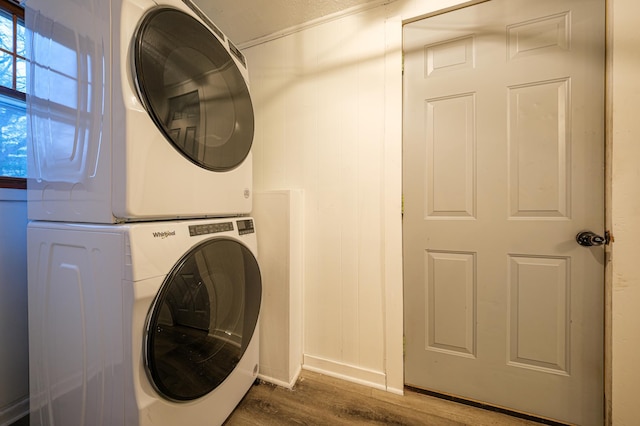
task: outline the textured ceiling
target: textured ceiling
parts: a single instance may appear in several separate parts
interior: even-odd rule
[[[355,8],[371,3],[381,3],[381,0],[193,0],[202,10],[237,46],[312,21],[349,9]]]

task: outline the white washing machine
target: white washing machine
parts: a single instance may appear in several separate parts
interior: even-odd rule
[[[189,0],[25,0],[28,35],[27,49],[29,57],[27,98],[29,135],[28,150],[28,213],[31,220],[108,223],[179,218],[217,217],[250,213],[252,205],[252,146],[254,130],[254,115],[249,91],[246,61],[242,54],[211,21]]]
[[[256,256],[256,237],[253,218],[239,218],[105,225],[31,222],[28,227],[30,386],[30,425],[148,425],[161,426],[222,424],[254,382],[258,372],[258,321],[261,299],[261,278]]]

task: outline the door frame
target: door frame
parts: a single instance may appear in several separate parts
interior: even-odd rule
[[[404,394],[404,310],[403,301],[404,279],[403,275],[402,206],[402,149],[403,143],[402,122],[404,113],[402,95],[403,83],[402,66],[403,44],[403,28],[405,24],[492,0],[450,0],[451,6],[434,10],[418,10],[406,16],[397,15],[388,17],[385,23],[385,106],[384,167],[383,188],[384,196],[384,305],[385,364],[386,390],[393,393]],[[611,204],[612,175],[611,171],[612,151],[612,61],[611,57],[612,29],[612,0],[605,0],[605,116],[605,201],[605,229],[612,229],[612,208]],[[612,265],[610,259],[611,250],[608,246],[605,250],[604,295],[604,402],[605,425],[611,425],[612,389]]]

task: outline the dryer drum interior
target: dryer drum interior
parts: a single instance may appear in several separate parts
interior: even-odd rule
[[[193,17],[181,11],[166,7],[157,7],[147,13],[139,26],[134,39],[133,54],[134,74],[139,97],[156,125],[179,152],[198,166],[215,171],[229,171],[242,163],[251,149],[254,132],[254,115],[248,87],[238,67],[222,42],[205,26]]]
[[[256,329],[261,299],[261,278],[257,261],[249,249],[235,240],[218,238],[208,240],[194,247],[178,262],[164,281],[147,317],[145,356],[147,374],[156,390],[165,398],[176,401],[188,401],[204,396],[216,388],[231,373],[242,357]]]

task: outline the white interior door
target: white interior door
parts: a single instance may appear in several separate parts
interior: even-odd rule
[[[453,394],[540,416],[583,425],[603,424],[603,343],[604,247],[583,247],[576,243],[576,233],[589,229],[602,234],[604,223],[604,0],[494,0],[405,25],[404,175],[405,381],[408,385]]]

